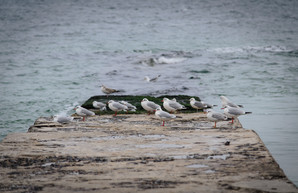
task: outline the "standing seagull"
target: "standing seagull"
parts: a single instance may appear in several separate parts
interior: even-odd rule
[[[190,104],[193,108],[198,110],[201,109],[207,109],[208,108],[206,104],[204,104],[200,101],[196,101],[195,98],[191,98],[190,100]]]
[[[251,114],[253,112],[246,112],[241,109],[235,107],[225,106],[224,110],[224,114],[225,114],[230,118],[232,118],[232,122],[231,122],[233,125],[234,118],[238,117],[238,116],[247,114]]]
[[[222,113],[217,112],[211,109],[207,110],[208,113],[207,114],[207,119],[215,123],[214,128],[216,128],[216,122],[221,121],[229,120],[228,119],[228,117]]]
[[[159,107],[158,107],[155,112],[155,116],[157,117],[163,121],[163,124],[160,126],[164,126],[165,121],[173,119],[177,118],[176,117],[176,115],[172,114],[169,113],[164,111]]]
[[[95,114],[95,113],[84,108],[80,106],[78,106],[73,110],[76,110],[76,112],[78,115],[83,117],[83,121],[85,121],[85,117],[90,116],[96,115]]]
[[[127,106],[128,109],[126,110],[131,111],[136,111],[137,108],[135,108],[137,107],[125,101],[120,101],[119,103],[123,104],[123,105]]]
[[[128,109],[128,107],[124,105],[119,103],[120,102],[116,102],[112,100],[111,99],[108,103],[109,108],[116,113],[112,116],[116,116],[118,111],[127,111]]]
[[[173,113],[178,111],[179,110],[186,109],[186,107],[175,101],[171,100],[170,100],[167,98],[163,98],[162,103],[163,101],[163,106],[168,112],[172,112]]]
[[[121,92],[118,90],[106,87],[103,85],[101,85],[101,91],[106,94],[107,94],[108,97],[108,93],[109,94],[117,92]]]
[[[160,105],[157,104],[151,101],[150,101],[146,98],[145,98],[141,101],[141,105],[147,112],[148,110],[148,114],[149,116],[151,112],[152,113],[158,108],[160,108]]]
[[[235,107],[236,108],[241,108],[239,107],[243,108],[243,106],[241,105],[237,105],[230,101],[227,97],[223,96],[220,96],[221,101],[223,109],[225,106]]]
[[[103,111],[106,110],[106,104],[101,102],[96,101],[92,101],[94,102],[92,103],[94,108],[99,109],[101,110],[99,111]]]

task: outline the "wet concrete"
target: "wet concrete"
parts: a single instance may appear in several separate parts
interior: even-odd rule
[[[0,144],[0,192],[298,192],[297,188],[290,182],[256,133],[251,130],[243,129],[238,120],[232,125],[227,122],[218,122],[218,128],[214,129],[212,123],[207,121],[205,113],[192,113],[190,114],[179,114],[182,118],[167,122],[165,127],[160,126],[161,122],[152,115],[120,115],[116,117],[105,115],[89,117],[84,123],[78,116],[73,123],[65,124],[54,123],[52,118],[39,118],[33,126],[29,128],[28,133],[16,133],[8,135]]]

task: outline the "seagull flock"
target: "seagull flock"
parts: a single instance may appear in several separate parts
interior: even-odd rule
[[[210,104],[203,101],[198,101],[194,98],[189,99],[191,107],[197,110],[202,110],[207,113],[207,120],[214,122],[214,128],[216,128],[216,122],[223,121],[232,120],[231,123],[234,124],[234,118],[238,117],[241,115],[249,114],[252,112],[246,112],[242,110],[243,106],[242,105],[238,105],[232,102],[225,96],[220,96],[223,113],[216,111],[212,109],[215,105]],[[141,102],[142,108],[146,110],[149,115],[154,113],[156,117],[162,120],[162,126],[164,126],[165,122],[176,118],[182,118],[174,114],[180,110],[186,109],[186,107],[178,102],[174,99],[163,98],[163,107],[166,111],[162,110],[162,107],[152,101],[150,101],[145,97]],[[103,111],[107,110],[107,105],[110,109],[116,113],[112,116],[117,116],[117,113],[121,111],[127,112],[130,111],[136,111],[137,107],[131,104],[126,101],[118,101],[110,100],[106,103],[99,102],[94,100],[92,104],[95,109],[99,109],[99,111]],[[80,106],[74,108],[77,115],[83,117],[83,121],[85,121],[86,117],[95,115],[94,112],[84,108]],[[54,121],[61,123],[68,123],[74,120],[72,116],[54,116]],[[105,87],[103,84],[101,87],[102,92],[108,95],[112,93],[119,92],[118,90]]]

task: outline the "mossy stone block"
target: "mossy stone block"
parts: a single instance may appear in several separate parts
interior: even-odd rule
[[[181,110],[180,112],[187,113],[194,113],[198,111],[194,109],[190,106],[190,102],[189,100],[190,98],[194,98],[200,102],[200,98],[195,96],[181,95],[165,95],[157,97],[150,96],[130,95],[109,95],[108,97],[105,95],[97,95],[99,96],[94,96],[90,98],[83,104],[82,103],[82,107],[89,109],[94,109],[93,104],[92,106],[93,101],[103,102],[104,103],[108,103],[109,100],[120,101],[126,101],[137,107],[137,110],[134,112],[128,112],[129,114],[134,113],[132,114],[137,114],[146,113],[146,111],[142,108],[141,103],[141,101],[145,98],[158,104],[163,108],[163,103],[162,101],[165,97],[170,99],[170,100],[174,98],[181,104],[185,106],[186,108],[185,110]],[[110,110],[107,105],[107,110],[105,111],[100,111],[98,110],[94,112],[99,115],[102,114],[113,114],[114,112]],[[124,112],[117,112],[120,113],[126,113]]]

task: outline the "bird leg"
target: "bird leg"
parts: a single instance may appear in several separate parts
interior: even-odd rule
[[[114,115],[112,116],[116,116],[117,114],[117,110]]]
[[[85,121],[85,116],[83,116],[83,121]]]
[[[214,127],[215,129],[216,127],[216,121]]]
[[[164,126],[165,121],[162,122],[164,123],[160,126]]]
[[[229,123],[233,124],[234,122],[234,118],[231,119],[233,120]]]

